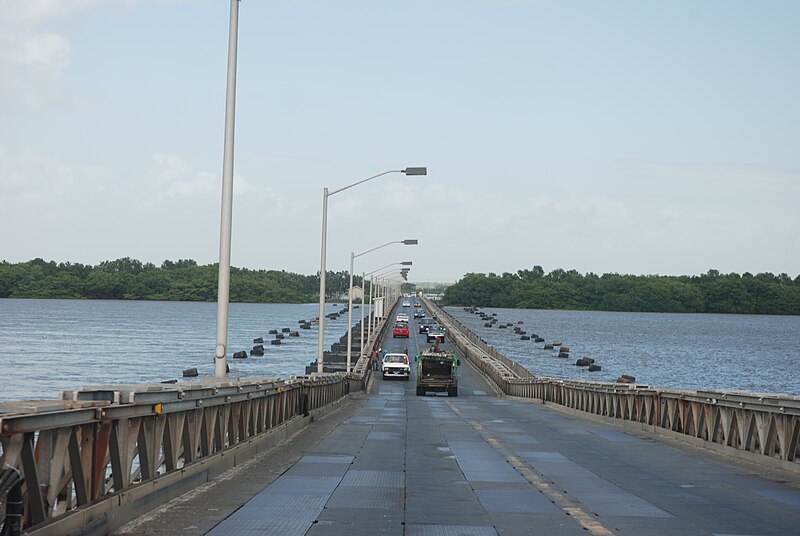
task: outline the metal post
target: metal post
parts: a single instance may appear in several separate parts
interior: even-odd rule
[[[378,291],[381,297],[381,321],[386,317],[386,282],[385,281],[378,283]],[[377,281],[381,281],[380,279]]]
[[[222,203],[220,233],[220,251],[218,281],[217,319],[215,357],[215,376],[219,378],[225,377],[227,373],[226,357],[227,353],[229,295],[230,289],[230,267],[232,220],[234,140],[236,77],[238,24],[238,8],[239,0],[231,0],[229,34],[224,142]]]
[[[324,358],[324,331],[325,309],[326,275],[326,252],[327,218],[328,188],[326,187],[323,192],[322,232],[320,265],[319,312],[318,326],[319,330],[318,345],[318,350],[317,355],[318,359],[317,372],[321,374],[324,370],[323,360]]]
[[[376,292],[375,301],[380,305],[376,305],[375,325],[375,329],[377,329],[379,322],[380,318],[382,321],[384,311],[383,310],[384,305],[381,300],[382,298],[382,283],[380,278],[376,278]]]
[[[364,320],[365,298],[365,274],[366,273],[362,272],[362,278],[361,285],[362,289],[361,306],[361,311],[360,334],[360,355],[364,355]]]
[[[371,336],[373,329],[373,319],[374,315],[373,296],[374,280],[374,276],[371,276],[370,285],[370,295],[369,299],[370,309],[370,313],[368,318],[369,322],[368,323],[368,330],[367,339],[369,340]]]
[[[348,297],[348,320],[347,343],[347,353],[346,372],[350,374],[351,368],[351,357],[352,335],[352,308],[353,274],[354,252],[351,252]]]
[[[382,298],[381,294],[382,290],[382,285],[380,279],[376,277],[376,296],[374,300],[381,304],[376,307],[375,324],[374,329],[377,329],[379,322],[379,317],[382,321],[383,315],[383,303],[380,301]],[[380,316],[378,316],[378,309],[380,309]]]
[[[327,207],[327,198],[331,195],[338,193],[385,175],[392,173],[402,173],[409,176],[427,175],[427,167],[408,167],[401,170],[388,170],[383,172],[335,189],[331,190],[324,188],[323,195],[323,204],[322,231],[320,269],[320,313],[318,321],[319,329],[318,352],[318,373],[323,373],[324,369],[323,361],[324,355],[325,292],[326,274]]]

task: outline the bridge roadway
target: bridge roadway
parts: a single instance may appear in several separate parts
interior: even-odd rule
[[[175,500],[148,515],[120,528],[116,534],[301,535],[404,535],[408,536],[505,535],[580,535],[781,536],[800,535],[800,489],[796,478],[692,448],[624,433],[608,425],[578,417],[554,407],[499,397],[476,371],[462,361],[459,397],[415,396],[414,382],[376,380],[370,395],[350,401],[273,452],[216,482]],[[413,354],[427,346],[413,320],[411,339],[386,339],[385,349]]]

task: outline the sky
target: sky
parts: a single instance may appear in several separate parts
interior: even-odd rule
[[[392,173],[329,197],[327,269],[348,270],[350,255],[393,241],[417,238],[419,246],[390,245],[356,259],[355,272],[367,272],[394,262],[413,260],[410,282],[452,282],[471,272],[500,274],[534,267],[601,273],[692,275],[708,271],[800,274],[800,1],[675,0],[670,2],[541,0],[241,1],[239,11],[232,266],[313,274],[319,269],[323,187],[334,189],[386,171],[427,165],[425,178]],[[193,259],[203,265],[218,261],[229,4],[229,0],[0,0],[0,260],[23,262],[34,258],[90,265],[127,256],[158,265],[164,260]]]

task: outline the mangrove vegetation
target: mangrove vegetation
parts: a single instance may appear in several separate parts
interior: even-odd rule
[[[174,261],[166,260],[159,266],[126,257],[112,261],[105,261],[95,266],[81,264],[48,262],[38,258],[24,263],[0,262],[0,298],[108,299],[178,301],[217,301],[218,264],[198,265],[194,260],[184,259]],[[231,267],[230,299],[233,302],[266,303],[305,303],[318,301],[319,275],[305,275],[273,270],[253,270]],[[349,274],[345,271],[337,272],[327,271],[326,294],[336,297],[347,292]],[[361,284],[358,277],[354,284]]]
[[[777,275],[766,273],[722,274],[715,269],[698,276],[623,275],[610,273],[599,276],[593,273],[581,274],[574,270],[557,269],[546,274],[540,266],[534,266],[532,270],[521,270],[516,273],[493,274],[469,273],[456,283],[446,288],[443,298],[445,305],[488,307],[618,311],[637,312],[718,313],[800,315],[800,275],[793,279],[784,273]]]
[[[556,269],[546,274],[540,265],[513,273],[468,273],[456,283],[436,290],[443,293],[443,304],[457,306],[649,312],[767,314],[800,315],[800,275],[793,279],[787,274],[758,273],[723,274],[716,270],[694,276],[635,275],[580,273],[574,270]],[[218,264],[199,265],[191,259],[166,260],[159,266],[126,257],[94,266],[75,263],[59,263],[37,259],[21,263],[0,262],[0,298],[111,299],[187,301],[215,301],[217,297]],[[319,277],[274,270],[255,270],[231,267],[230,297],[233,302],[268,303],[309,303],[318,300]],[[327,271],[326,285],[328,299],[346,296],[349,279],[348,271]],[[407,284],[403,288],[403,292],[432,291],[433,284]],[[353,284],[361,285],[357,275]]]

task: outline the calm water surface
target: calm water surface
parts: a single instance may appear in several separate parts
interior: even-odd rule
[[[184,368],[197,367],[201,375],[214,375],[213,359],[216,336],[216,303],[71,300],[24,300],[0,299],[0,395],[0,400],[57,398],[62,390],[76,389],[89,384],[156,382],[180,377]],[[318,331],[316,325],[309,330],[299,330],[298,320],[309,320],[318,316],[319,304],[231,304],[229,314],[228,353],[252,348],[254,338],[261,336],[267,339],[269,330],[287,327],[300,332],[300,338],[287,338],[281,346],[265,346],[265,356],[228,360],[233,376],[286,376],[304,374],[304,366],[316,359]],[[346,332],[347,316],[335,320],[326,320],[325,339],[326,350]],[[354,324],[360,319],[361,309],[354,309]],[[329,304],[326,312],[334,312],[342,307]]]
[[[543,344],[520,340],[520,335],[513,334],[513,326],[506,329],[485,328],[480,316],[452,307],[447,311],[473,330],[503,354],[519,362],[535,374],[550,377],[613,381],[621,374],[631,374],[641,383],[661,387],[738,390],[800,395],[800,316],[788,316],[636,313],[501,309],[485,308],[484,313],[497,313],[498,325],[523,321],[522,330],[542,336],[548,342],[561,341],[571,349],[569,360],[557,358],[557,353],[543,348]],[[575,361],[582,356],[593,357],[603,371],[590,373],[584,368],[574,366]]]
[[[551,341],[560,340],[572,350],[568,361],[542,349],[543,344],[520,340],[511,329],[484,328],[480,318],[455,307],[447,310],[507,356],[518,361],[538,375],[566,378],[612,380],[622,373],[635,375],[638,382],[656,386],[698,389],[714,388],[800,395],[800,317],[732,315],[704,315],[485,309],[486,313],[496,313],[499,323],[523,322],[522,329]],[[213,350],[215,343],[216,305],[212,303],[61,300],[0,300],[0,400],[56,398],[62,390],[77,389],[90,384],[154,382],[180,377],[183,369],[196,366],[203,375],[213,375]],[[251,349],[254,337],[266,337],[269,329],[298,328],[298,320],[316,318],[319,304],[230,304],[229,352]],[[317,344],[316,325],[310,330],[299,330],[300,338],[291,338],[279,347],[267,346],[265,356],[229,361],[234,376],[262,376],[285,377],[304,373],[304,366],[315,359]],[[325,346],[329,346],[346,332],[346,316],[326,323]],[[573,365],[575,359],[585,355],[595,358],[604,369],[594,374]],[[360,309],[354,309],[354,324],[360,317]],[[328,305],[328,312],[341,308]]]

